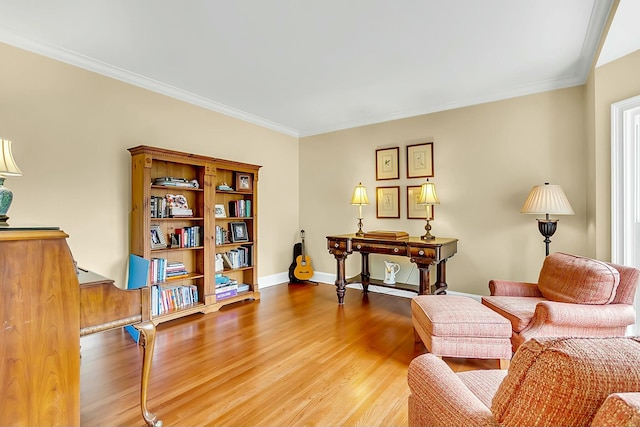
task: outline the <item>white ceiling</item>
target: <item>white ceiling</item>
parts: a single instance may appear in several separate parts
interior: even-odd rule
[[[179,1],[163,0],[0,0],[0,41],[35,52],[295,136],[305,136],[554,89],[584,84],[613,0],[183,0]],[[630,2],[637,12],[639,0],[623,0],[618,10]],[[640,47],[640,37],[635,37],[636,46],[621,56]]]

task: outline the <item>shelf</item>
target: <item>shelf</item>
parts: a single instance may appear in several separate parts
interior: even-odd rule
[[[204,192],[203,188],[186,187],[174,186],[169,186],[153,185],[152,183],[151,187],[152,189],[165,190],[174,190],[171,192],[183,191]]]
[[[250,217],[215,217],[216,221],[220,220],[237,221],[248,220],[252,220],[255,218],[252,216]]]
[[[204,313],[206,308],[205,304],[199,302],[193,305],[179,309],[175,309],[165,313],[158,315],[152,316],[152,321],[156,324],[169,321],[183,317],[189,315],[199,313]]]
[[[246,266],[248,267],[244,267],[229,269],[231,268],[225,268],[222,272],[223,274],[226,273],[234,272],[239,271],[249,270],[255,268],[252,266]],[[218,273],[220,273],[219,271]]]
[[[169,278],[168,277],[166,281],[160,282],[152,282],[151,285],[154,286],[169,286],[175,283],[187,280],[199,279],[204,277],[204,275],[200,273],[188,273],[187,275],[183,276]]]
[[[182,220],[189,221],[202,221],[205,219],[202,217],[150,217],[152,222],[159,221],[178,221]]]
[[[252,196],[253,194],[253,192],[241,191],[235,191],[217,190],[216,188],[216,194],[228,194],[241,195],[245,195]]]
[[[171,248],[169,247],[161,249],[151,249],[151,253],[168,252],[180,251],[191,250],[200,250],[204,249],[204,246],[193,246],[195,247],[191,247]]]

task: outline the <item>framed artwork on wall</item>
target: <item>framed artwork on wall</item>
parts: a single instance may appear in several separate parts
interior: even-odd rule
[[[434,211],[434,205],[422,205],[418,204],[418,200],[420,196],[421,190],[421,186],[407,186],[407,219],[418,219],[425,220],[427,217],[427,212],[430,219],[433,219]]]
[[[399,206],[400,186],[390,186],[388,187],[376,187],[376,218],[400,218],[400,208]]]
[[[434,177],[433,142],[429,143],[425,143],[407,146],[407,178]]]
[[[392,148],[380,149],[376,150],[376,180],[382,180],[399,179],[399,147],[394,147]]]

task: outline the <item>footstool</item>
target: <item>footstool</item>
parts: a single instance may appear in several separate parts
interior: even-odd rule
[[[511,338],[512,332],[510,321],[470,297],[447,295],[420,295],[413,298],[411,303],[412,311],[412,318],[416,342],[422,341],[429,352],[440,357],[478,358],[479,359],[498,359],[501,370],[508,368],[512,354]]]

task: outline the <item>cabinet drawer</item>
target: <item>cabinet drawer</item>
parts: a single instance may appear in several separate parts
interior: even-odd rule
[[[405,245],[401,245],[385,244],[378,243],[360,242],[358,241],[353,243],[353,250],[361,252],[370,253],[383,254],[405,256],[407,255],[407,248]]]
[[[432,248],[428,248],[411,246],[409,249],[410,255],[411,257],[420,258],[429,258],[436,259],[437,257],[436,249]]]
[[[327,247],[330,253],[337,252],[346,252],[351,253],[351,240],[343,239],[331,239],[327,241]]]

